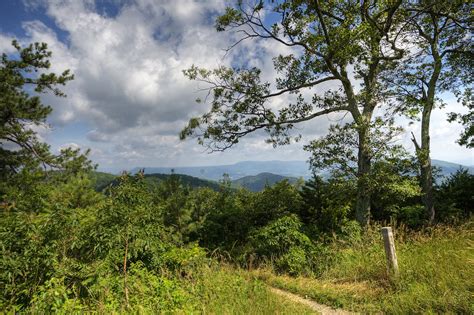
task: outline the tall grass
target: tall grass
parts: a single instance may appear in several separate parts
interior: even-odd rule
[[[472,223],[459,227],[437,227],[418,232],[411,232],[401,227],[395,229],[396,246],[400,270],[399,278],[390,277],[387,272],[384,250],[379,227],[370,228],[358,241],[347,243],[334,242],[321,259],[318,277],[296,277],[279,276],[267,271],[256,271],[255,274],[273,285],[298,293],[312,297],[321,302],[353,310],[367,312],[383,312],[393,314],[424,313],[474,313],[474,266],[473,231]]]

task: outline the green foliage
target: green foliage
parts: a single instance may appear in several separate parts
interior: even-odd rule
[[[97,207],[96,220],[88,232],[92,247],[98,258],[105,258],[112,268],[123,267],[124,259],[149,261],[152,265],[156,259],[155,255],[163,251],[165,241],[160,207],[154,203],[151,195],[147,190],[141,175],[131,177],[125,174],[121,177],[119,186],[112,188],[108,197]]]
[[[176,174],[145,174],[145,181],[151,185],[149,186],[157,186],[162,182],[166,182],[167,180],[172,181],[178,179],[182,185],[191,188],[195,188],[206,187],[210,188],[214,190],[219,190],[219,184],[213,181],[203,179],[196,177],[180,174]]]
[[[2,268],[0,274],[3,292],[1,304],[14,305],[27,305],[36,292],[53,276],[56,270],[64,270],[69,264],[69,259],[77,254],[76,249],[82,242],[79,235],[84,223],[84,219],[88,216],[86,209],[94,205],[103,198],[90,189],[90,183],[85,176],[80,175],[65,182],[53,181],[49,182],[37,183],[34,190],[29,190],[27,194],[21,194],[17,197],[21,202],[10,204],[0,212],[0,235],[1,262]],[[11,200],[10,195],[5,195],[6,200]]]
[[[405,19],[407,14],[402,8],[402,1],[384,1],[371,4],[366,2],[328,1],[316,2],[309,6],[305,1],[278,1],[246,3],[239,1],[227,8],[224,14],[217,19],[217,31],[235,31],[242,36],[229,49],[246,40],[270,40],[285,47],[285,53],[273,58],[273,67],[278,75],[273,83],[265,80],[261,69],[248,66],[249,62],[245,58],[240,66],[222,67],[210,70],[193,66],[183,72],[189,79],[202,82],[208,85],[210,109],[199,117],[193,117],[180,134],[180,138],[194,137],[211,151],[223,151],[237,144],[241,138],[255,132],[264,131],[268,136],[266,141],[274,146],[285,145],[301,140],[301,134],[292,134],[296,125],[330,113],[341,112],[349,114],[354,122],[353,128],[331,129],[330,134],[332,146],[319,140],[319,144],[313,143],[313,151],[324,145],[327,150],[321,157],[325,162],[338,163],[346,167],[341,171],[345,173],[351,168],[358,167],[352,175],[358,177],[357,186],[356,218],[363,225],[369,223],[371,191],[367,182],[370,176],[371,160],[378,151],[373,149],[373,143],[389,145],[371,131],[372,124],[379,124],[377,119],[373,119],[376,108],[380,107],[389,95],[389,88],[382,83],[382,78],[406,52],[399,37],[405,36]],[[345,133],[351,134],[357,153],[341,149],[338,144],[345,146],[348,142],[341,142],[340,137],[347,138]],[[275,107],[271,100],[286,96],[282,106]],[[307,95],[306,90],[312,88],[317,92]],[[261,18],[271,12],[273,19]],[[349,75],[351,67],[355,75]],[[332,81],[337,81],[333,84],[323,85]]]
[[[302,231],[302,224],[296,215],[290,215],[278,219],[253,232],[250,237],[250,242],[255,253],[261,258],[274,260],[277,268],[281,272],[287,272],[293,275],[299,274],[304,271],[308,271],[308,261],[307,256],[312,248],[312,244],[309,238]]]
[[[112,185],[113,181],[115,180],[117,176],[108,173],[93,171],[94,172],[90,172],[90,179],[95,190],[99,192],[104,191],[108,186]]]
[[[263,226],[274,220],[292,213],[298,213],[300,208],[302,207],[302,200],[296,188],[287,181],[282,181],[271,187],[266,187],[263,191],[256,195],[252,211],[249,215],[253,216],[252,217],[253,226]]]
[[[331,171],[333,177],[354,178],[359,177],[357,166],[358,161],[357,152],[360,140],[356,131],[364,126],[356,123],[350,123],[342,126],[336,125],[331,125],[328,135],[312,142],[305,146],[305,150],[311,153],[310,163],[313,170],[318,171],[322,169],[326,169]],[[394,125],[393,119],[385,120],[378,116],[368,127],[370,136],[365,144],[366,148],[367,156],[371,163],[375,163],[379,161],[383,161],[390,158],[395,159],[403,157],[405,153],[402,146],[393,144],[395,138],[401,134],[403,130],[401,128]],[[367,174],[371,179],[373,174]]]
[[[402,222],[408,226],[412,228],[417,228],[421,226],[424,222],[424,207],[418,203],[414,205],[409,205],[401,207],[397,209],[396,218],[399,222]]]
[[[219,268],[213,267],[204,271],[204,277],[203,282],[199,284],[202,289],[200,296],[203,302],[203,306],[198,310],[202,313],[219,314],[313,314],[313,311],[302,305],[279,297],[270,292],[267,285],[253,277],[249,277],[247,273],[241,270],[227,267],[229,266],[224,266]]]
[[[466,169],[460,169],[454,174],[453,174],[443,181],[439,188],[438,195],[438,219],[441,221],[450,222],[461,221],[470,218],[474,212],[474,175],[469,173]]]
[[[393,144],[394,138],[400,134],[401,129],[392,125],[393,121],[387,122],[378,117],[370,126],[371,140],[366,142],[366,151],[372,167],[369,172],[362,177],[357,168],[357,149],[359,141],[356,133],[350,130],[359,128],[357,124],[347,124],[343,126],[333,125],[328,135],[320,139],[313,141],[304,148],[312,153],[310,161],[312,167],[315,171],[322,170],[330,170],[332,175],[331,184],[332,188],[324,188],[325,183],[311,184],[322,186],[314,191],[319,194],[318,201],[320,205],[319,215],[322,216],[322,209],[329,206],[330,212],[336,214],[337,208],[344,209],[344,203],[334,203],[338,198],[329,192],[343,189],[340,184],[346,185],[356,179],[359,187],[362,180],[368,192],[372,195],[371,202],[371,218],[377,220],[385,220],[396,217],[400,207],[413,204],[422,195],[417,180],[413,175],[416,171],[416,166],[405,151],[402,146]],[[334,228],[339,225],[344,217],[337,219],[323,226]],[[312,190],[308,187],[306,191],[307,198],[312,198],[307,194]],[[353,197],[355,202],[355,192],[346,194]],[[323,189],[326,189],[326,197],[324,197]],[[346,205],[350,198],[345,197]],[[351,211],[346,211],[347,216]]]
[[[354,192],[354,183],[337,178],[326,181],[316,177],[300,190],[284,181],[259,193],[231,189],[229,181],[223,180],[219,192],[209,188],[191,189],[182,185],[178,177],[171,177],[152,190],[141,173],[134,176],[125,174],[104,194],[95,193],[89,174],[68,175],[58,171],[50,180],[36,183],[28,195],[22,195],[21,202],[10,205],[1,212],[0,231],[0,280],[3,294],[0,301],[2,309],[41,313],[58,312],[189,312],[219,312],[226,309],[249,312],[248,299],[263,310],[296,310],[294,305],[277,302],[260,282],[245,277],[241,271],[217,267],[212,257],[221,253],[230,260],[248,268],[271,264],[279,274],[317,276],[323,279],[339,279],[374,282],[396,292],[396,301],[384,299],[382,303],[364,293],[340,292],[329,289],[309,291],[332,305],[363,305],[363,311],[390,310],[389,302],[406,310],[421,305],[441,311],[466,309],[457,297],[451,297],[447,306],[436,300],[433,305],[428,300],[436,290],[452,289],[448,277],[459,278],[453,273],[436,286],[428,282],[434,275],[424,270],[425,278],[409,272],[405,282],[391,283],[385,273],[385,258],[378,230],[369,229],[364,232],[358,224],[351,220],[351,196]],[[451,195],[457,206],[469,205],[466,192],[452,193],[467,185],[473,176],[461,171],[443,184],[445,196]],[[395,200],[401,205],[396,218],[416,227],[419,206],[394,195],[402,189],[379,201]],[[419,245],[398,245],[400,264]],[[399,241],[421,239],[424,243],[424,235],[410,234],[397,234]],[[415,292],[420,295],[416,305],[407,299]],[[423,259],[433,259],[435,254],[428,252]],[[420,282],[419,290],[412,284]]]
[[[212,205],[210,205],[209,210],[198,237],[201,244],[207,248],[212,249],[220,248],[227,250],[231,249],[237,245],[242,246],[245,242],[249,231],[253,226],[251,217],[250,216],[253,210],[252,205],[255,199],[255,195],[245,190],[232,191],[229,186],[223,186],[223,190],[212,200]]]
[[[308,260],[308,254],[306,250],[300,247],[291,247],[288,252],[277,258],[275,262],[276,264],[277,270],[279,270],[293,276],[301,274],[305,271],[309,271]]]
[[[320,177],[314,174],[313,178],[307,181],[300,192],[304,204],[301,208],[300,216],[306,225],[306,229],[313,235],[317,237],[319,233],[325,233],[340,232],[341,224],[353,216],[352,206],[355,194],[354,181],[343,181],[333,178],[326,182]]]
[[[290,215],[278,219],[269,223],[269,224],[253,232],[250,238],[254,246],[256,253],[263,256],[279,256],[287,252],[291,247],[307,247],[311,245],[309,238],[301,232],[302,224],[298,218],[294,215]]]
[[[71,161],[75,160],[82,166],[86,160],[85,156],[80,156],[79,151],[69,149],[64,151],[58,157],[50,154],[48,145],[39,141],[35,132],[31,129],[31,125],[45,125],[46,117],[51,113],[51,108],[42,104],[39,95],[32,96],[27,92],[32,90],[37,93],[51,92],[57,96],[66,96],[57,86],[64,85],[73,78],[68,69],[60,75],[46,72],[50,67],[49,59],[52,55],[45,43],[35,43],[23,48],[14,40],[13,45],[17,51],[17,56],[10,57],[4,52],[1,57],[0,66],[0,166],[2,182],[8,180],[18,174],[22,175],[26,172],[32,173],[40,167],[47,166],[62,169],[65,162],[69,162],[70,169],[72,168]],[[6,144],[15,149],[7,149]]]

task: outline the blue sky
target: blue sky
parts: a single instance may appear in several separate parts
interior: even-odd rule
[[[162,1],[146,0],[22,0],[0,0],[0,52],[11,52],[10,42],[14,37],[24,44],[36,41],[46,41],[53,52],[52,71],[73,70],[76,79],[65,88],[68,98],[60,99],[47,95],[42,96],[44,103],[51,105],[54,111],[49,120],[50,128],[38,128],[39,135],[56,151],[65,146],[91,148],[91,157],[102,169],[115,171],[141,166],[176,166],[226,164],[246,160],[306,160],[309,154],[301,149],[305,142],[325,134],[330,123],[337,120],[338,116],[322,117],[301,126],[299,132],[303,133],[303,142],[275,149],[265,143],[262,135],[253,135],[228,152],[209,154],[192,140],[181,142],[177,136],[190,117],[204,113],[208,105],[195,103],[200,86],[187,80],[181,72],[193,64],[210,68],[238,63],[240,54],[245,51],[251,63],[263,69],[267,79],[273,80],[271,56],[288,52],[285,47],[271,42],[246,44],[227,56],[223,51],[233,40],[232,34],[215,32],[213,18],[225,8],[222,0],[196,0]],[[461,129],[459,125],[446,123],[446,112],[462,110],[452,97],[447,96],[448,108],[434,111],[432,122],[432,158],[473,165],[474,160],[473,152],[454,143]],[[419,134],[419,124],[408,125],[407,119],[398,119],[408,130],[401,140],[409,151],[414,151],[408,135],[411,130]]]

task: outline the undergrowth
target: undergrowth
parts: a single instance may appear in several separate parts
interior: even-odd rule
[[[39,295],[35,296],[30,306],[26,311],[39,314],[43,313],[76,314],[88,313],[111,314],[120,313],[143,314],[175,313],[180,314],[314,314],[308,307],[289,301],[282,300],[269,291],[267,285],[260,280],[249,278],[245,272],[226,265],[213,264],[201,267],[193,275],[181,276],[165,275],[149,271],[138,264],[131,266],[128,280],[129,286],[129,304],[125,303],[123,296],[123,280],[119,277],[112,276],[103,278],[93,287],[88,288],[92,294],[86,299],[79,299],[71,298],[71,292],[64,284],[64,279],[54,278],[47,283]],[[14,309],[5,309],[3,310],[14,314]]]
[[[330,244],[323,257],[319,258],[319,273],[308,276],[291,277],[275,273],[271,265],[267,268],[253,270],[252,274],[272,285],[289,291],[310,297],[321,303],[361,312],[381,312],[393,314],[424,313],[445,313],[474,314],[474,302],[473,298],[474,286],[474,269],[473,232],[471,223],[458,227],[436,227],[417,232],[408,231],[402,227],[395,229],[396,244],[400,273],[398,277],[388,276],[382,240],[377,226],[365,232],[360,239],[350,242],[335,241]]]

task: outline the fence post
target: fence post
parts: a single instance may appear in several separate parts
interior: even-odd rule
[[[382,227],[381,231],[383,236],[385,250],[386,254],[387,262],[387,268],[390,275],[391,272],[394,276],[398,276],[399,273],[398,264],[395,248],[394,240],[393,236],[392,229],[391,227]]]

